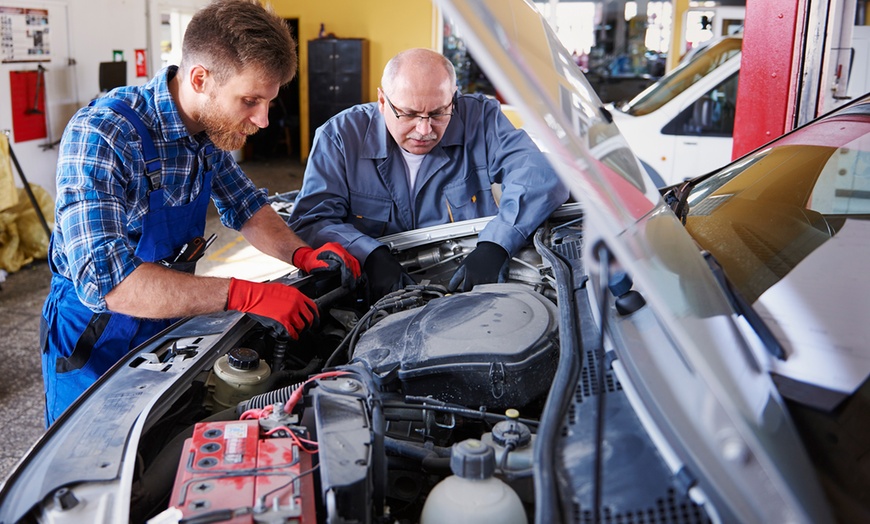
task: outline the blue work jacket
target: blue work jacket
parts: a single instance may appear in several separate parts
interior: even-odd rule
[[[404,161],[399,147],[389,133],[376,103],[358,105],[339,113],[317,130],[300,192],[290,218],[290,225],[301,238],[315,247],[333,241],[340,243],[364,265],[367,255],[381,245],[377,237],[413,229],[481,217],[495,216],[479,235],[479,240],[497,243],[513,256],[547,217],[568,198],[568,192],[546,159],[525,131],[516,129],[501,111],[499,101],[480,95],[458,96],[451,119],[439,144],[427,154],[420,167],[413,192],[409,190]],[[501,196],[497,204],[492,184],[501,185]]]

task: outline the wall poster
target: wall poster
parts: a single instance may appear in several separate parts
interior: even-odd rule
[[[20,8],[0,6],[0,55],[3,63],[22,62],[45,62],[50,61],[49,28],[49,17],[47,9]]]

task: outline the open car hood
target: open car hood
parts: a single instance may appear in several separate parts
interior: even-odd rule
[[[670,446],[682,446],[675,454],[691,458],[689,469],[704,470],[706,497],[737,497],[726,503],[735,513],[718,516],[726,521],[827,521],[827,506],[781,397],[769,375],[771,356],[744,318],[737,315],[711,267],[620,136],[599,99],[550,28],[530,2],[519,0],[436,0],[456,25],[474,57],[508,103],[522,116],[523,125],[550,156],[550,161],[585,211],[584,261],[588,264],[606,254],[614,266],[630,275],[652,314],[644,322],[615,320],[611,332],[616,368],[627,387],[637,388],[653,422]],[[587,267],[593,281],[601,276],[594,267]]]

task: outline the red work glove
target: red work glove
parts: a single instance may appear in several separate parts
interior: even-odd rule
[[[315,250],[308,246],[297,248],[292,257],[292,264],[306,273],[310,273],[334,271],[340,271],[342,286],[347,287],[353,287],[353,282],[361,276],[359,261],[344,249],[341,245],[335,242],[330,242]]]
[[[300,332],[312,325],[319,314],[315,303],[295,287],[277,283],[259,283],[231,278],[227,302],[227,309],[248,313],[262,324],[280,331],[285,330],[291,338],[298,339]]]

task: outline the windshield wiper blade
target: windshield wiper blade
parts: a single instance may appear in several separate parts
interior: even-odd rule
[[[786,360],[787,356],[783,347],[759,314],[731,284],[727,278],[721,266],[712,254],[706,251],[702,253],[719,285],[725,292],[733,308],[746,319],[770,354],[780,360]]]
[[[694,180],[684,182],[680,186],[675,186],[663,195],[665,202],[672,210],[684,226],[689,209],[688,204],[688,197],[694,185]]]

